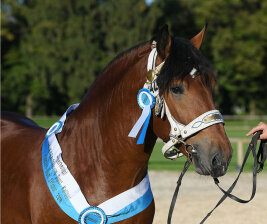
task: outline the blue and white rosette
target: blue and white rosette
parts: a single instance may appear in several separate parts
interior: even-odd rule
[[[138,139],[137,144],[143,144],[151,115],[151,109],[154,107],[155,103],[155,98],[151,92],[147,89],[146,88],[142,88],[138,93],[137,98],[138,103],[141,109],[143,109],[141,116],[139,118],[130,132],[128,136],[129,137],[131,137],[136,138],[136,137],[142,126],[143,126]]]
[[[81,212],[81,213],[78,220],[79,224],[106,224],[107,222],[107,217],[105,213],[101,208],[97,207],[90,207],[85,209]]]

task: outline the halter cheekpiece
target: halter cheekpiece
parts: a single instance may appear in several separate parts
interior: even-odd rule
[[[143,144],[144,142],[146,132],[149,122],[151,115],[151,111],[155,106],[155,112],[156,116],[160,116],[162,119],[166,113],[166,115],[170,124],[171,128],[169,136],[171,137],[168,142],[162,147],[162,152],[165,158],[171,159],[175,159],[179,157],[183,156],[183,153],[174,147],[176,144],[181,143],[185,145],[186,151],[189,153],[194,153],[195,148],[191,145],[186,143],[185,140],[189,137],[198,132],[212,125],[219,123],[225,123],[221,114],[218,110],[211,110],[206,112],[202,114],[186,125],[182,124],[175,120],[171,113],[163,96],[159,96],[159,89],[157,83],[157,78],[165,62],[164,60],[160,65],[156,66],[157,53],[156,47],[156,43],[154,40],[152,44],[152,49],[150,53],[148,58],[147,69],[147,80],[143,87],[139,92],[137,96],[137,100],[139,105],[143,111],[140,117],[130,132],[128,136],[135,138],[142,127],[139,137],[136,144]],[[196,78],[197,71],[194,67],[189,74],[192,78]],[[191,148],[190,152],[187,151],[187,147]]]

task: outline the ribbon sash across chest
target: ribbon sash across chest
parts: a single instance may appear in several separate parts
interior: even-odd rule
[[[61,132],[68,113],[69,114],[78,107],[78,104],[73,104],[64,114],[48,131],[42,148],[42,166],[46,182],[52,195],[59,206],[66,214],[81,224],[105,224],[114,223],[126,219],[135,215],[147,208],[151,202],[153,198],[148,175],[136,186],[102,203],[96,207],[90,206],[83,194],[78,184],[68,169],[61,156],[62,153],[61,148],[55,135]]]

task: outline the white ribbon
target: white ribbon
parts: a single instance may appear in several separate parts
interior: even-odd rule
[[[151,110],[150,105],[146,105],[143,110],[141,115],[136,123],[128,135],[128,137],[132,137],[135,138],[143,125],[149,115],[150,111]]]

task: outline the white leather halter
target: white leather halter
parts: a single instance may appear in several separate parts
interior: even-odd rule
[[[154,77],[152,81],[147,80],[143,87],[149,89],[156,99],[156,104],[155,109],[156,115],[160,114],[162,119],[166,113],[166,115],[170,124],[171,128],[169,136],[170,136],[170,140],[162,147],[162,152],[165,157],[169,159],[175,159],[184,155],[177,149],[173,148],[176,144],[181,143],[186,146],[191,146],[191,151],[189,152],[186,150],[189,153],[195,153],[193,146],[186,144],[184,140],[196,133],[212,125],[219,123],[225,123],[221,114],[218,110],[211,110],[206,112],[202,114],[186,125],[180,123],[175,120],[171,114],[166,102],[163,97],[159,96],[159,91],[156,80],[161,69],[165,62],[164,60],[160,65],[156,66],[157,51],[153,44],[151,45],[155,48],[152,49],[148,58],[147,71],[154,73]],[[195,78],[196,70],[194,67],[190,73],[192,78]]]

